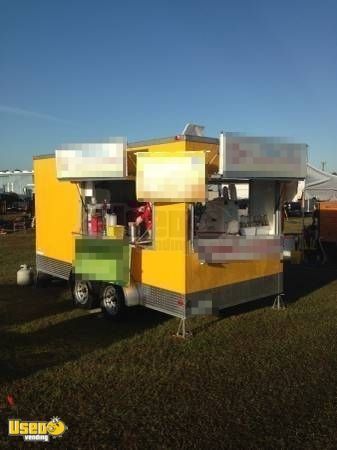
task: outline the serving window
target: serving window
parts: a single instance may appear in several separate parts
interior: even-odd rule
[[[218,263],[239,260],[252,260],[274,258],[279,256],[281,243],[279,233],[280,229],[278,224],[280,219],[279,209],[280,199],[278,182],[273,180],[253,180],[245,183],[229,183],[208,184],[208,192],[207,201],[203,203],[195,203],[191,209],[191,237],[192,247],[199,255],[199,259],[204,262]]]
[[[277,233],[276,225],[278,206],[277,192],[278,186],[276,182],[272,181],[253,181],[244,183],[232,183],[208,184],[207,199],[204,203],[194,203],[193,207],[194,217],[194,225],[193,236],[206,235],[213,235],[216,237],[223,235],[255,236],[256,235],[273,235]]]

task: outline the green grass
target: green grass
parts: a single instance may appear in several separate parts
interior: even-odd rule
[[[312,217],[310,216],[306,216],[308,217],[304,217],[304,219],[295,217],[290,217],[284,221],[284,234],[301,234],[303,229],[303,225],[306,226],[310,225],[312,222]]]
[[[219,317],[200,317],[191,319],[190,325],[194,332],[193,340],[177,341],[170,336],[177,328],[177,320],[155,312],[139,308],[131,309],[126,320],[117,324],[107,322],[98,315],[73,309],[67,287],[56,282],[47,288],[19,287],[15,285],[16,271],[21,263],[33,264],[34,251],[33,234],[28,232],[0,236],[0,399],[1,417],[0,448],[42,448],[42,443],[26,444],[20,439],[7,437],[7,418],[17,416],[22,419],[43,420],[59,415],[70,428],[63,437],[47,445],[51,448],[78,449],[156,449],[198,448],[203,449],[233,448],[300,449],[335,449],[337,445],[337,390],[336,385],[337,363],[337,270],[335,266],[321,267],[287,266],[285,284],[289,306],[285,311],[272,311],[270,299],[231,309]],[[18,412],[6,408],[5,398],[9,393],[14,396]]]

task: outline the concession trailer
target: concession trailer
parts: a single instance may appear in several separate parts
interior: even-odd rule
[[[106,142],[68,145],[56,150],[54,154],[34,157],[36,216],[36,259],[37,281],[42,273],[69,280],[76,306],[88,308],[100,306],[107,317],[118,318],[126,307],[141,305],[181,318],[179,332],[185,335],[185,319],[193,315],[212,314],[227,307],[269,296],[275,296],[277,306],[281,304],[283,268],[282,256],[281,212],[287,186],[295,181],[306,178],[307,146],[269,138],[250,137],[232,133],[220,133],[219,139],[200,136],[200,128],[191,132],[167,138],[128,143],[125,139],[113,139]],[[137,215],[146,201],[152,208],[152,228],[138,232]],[[241,184],[249,185],[247,203],[242,207],[237,200],[235,190]]]

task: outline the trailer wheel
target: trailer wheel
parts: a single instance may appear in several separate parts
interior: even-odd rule
[[[119,286],[108,284],[103,288],[101,298],[101,308],[103,313],[106,318],[112,320],[116,320],[123,316],[123,314],[125,311],[125,305],[123,293]]]
[[[73,301],[76,306],[85,309],[91,309],[95,307],[97,303],[91,284],[89,282],[81,280],[76,280],[73,284],[72,289]]]

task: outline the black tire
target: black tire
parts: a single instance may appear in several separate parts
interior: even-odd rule
[[[95,295],[90,282],[81,280],[75,280],[72,284],[71,288],[72,292],[73,301],[74,305],[80,308],[85,309],[94,309],[97,305],[97,298]]]
[[[104,315],[106,319],[113,320],[118,320],[124,316],[125,310],[125,304],[123,292],[119,286],[111,284],[107,284],[102,287],[101,296],[101,308]]]

